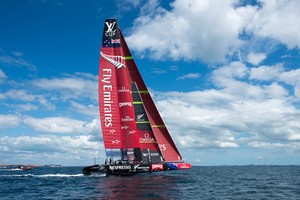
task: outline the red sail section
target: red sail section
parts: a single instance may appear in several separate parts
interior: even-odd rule
[[[103,137],[105,148],[122,148],[122,143],[120,131],[120,123],[119,121],[120,115],[118,111],[118,104],[114,103],[118,101],[118,96],[116,88],[117,88],[116,71],[113,65],[107,62],[101,57],[100,61],[99,78],[99,103],[101,123],[102,129]],[[101,48],[106,53],[111,53],[111,49],[107,48]]]
[[[106,149],[131,149],[131,153],[133,148],[139,148],[138,136],[135,134],[136,128],[135,119],[130,90],[131,83],[128,75],[128,71],[125,62],[120,39],[120,34],[116,20],[106,20],[104,27],[102,46],[100,54],[99,81],[99,101],[100,115],[104,144]],[[121,156],[123,151],[119,150],[118,156]]]
[[[130,74],[131,82],[136,82],[138,88],[140,92],[141,97],[149,120],[156,140],[159,147],[162,155],[165,161],[174,161],[183,160],[171,137],[163,122],[155,105],[151,97],[141,76],[133,59],[128,59],[125,63]],[[131,57],[131,54],[120,30],[120,36],[122,47],[125,57]],[[144,133],[144,137],[150,136]],[[142,140],[144,139],[140,138]],[[150,143],[149,146],[150,148]]]

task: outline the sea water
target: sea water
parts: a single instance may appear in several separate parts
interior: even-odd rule
[[[38,199],[124,199],[184,199],[290,199],[300,199],[300,166],[229,166],[197,167],[188,170],[170,171],[140,174],[132,176],[83,176],[81,173],[82,167],[59,167],[55,168],[47,167],[38,167],[32,170],[24,171],[11,171],[0,168],[0,199],[27,199],[25,200]]]

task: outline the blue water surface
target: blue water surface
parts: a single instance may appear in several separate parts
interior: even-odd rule
[[[38,167],[29,171],[10,171],[0,169],[0,199],[24,199],[28,200],[35,199],[138,199],[242,199],[300,199],[300,166],[216,166],[212,167],[194,167],[188,170],[184,170],[160,172],[141,174],[126,177],[110,176],[109,177],[101,176],[94,177],[90,176],[83,176],[81,173],[82,167],[59,167],[55,168],[47,167]]]

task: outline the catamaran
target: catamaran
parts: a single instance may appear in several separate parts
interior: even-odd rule
[[[97,164],[83,168],[83,174],[88,175],[102,173],[109,175],[129,175],[137,173],[172,170],[188,169],[192,168],[191,164],[184,162],[161,117],[140,74],[123,36],[119,27],[116,19],[105,19],[101,50],[100,52],[99,85],[98,89],[99,99],[100,118],[103,138],[106,154],[106,159],[105,164],[99,165]]]

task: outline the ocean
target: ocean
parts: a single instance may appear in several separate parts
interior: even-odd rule
[[[300,166],[226,166],[198,167],[196,166],[189,170],[168,171],[162,172],[148,173],[122,177],[114,176],[107,177],[103,176],[94,177],[92,176],[83,176],[81,173],[82,167],[38,167],[32,170],[24,171],[11,171],[0,169],[0,200],[13,199],[24,200],[49,199],[112,199],[117,200],[144,199],[148,200],[159,199],[229,199],[286,199],[291,200],[296,199],[300,199]]]

